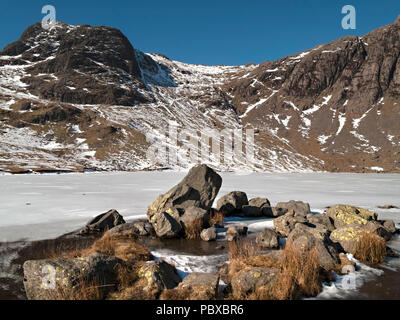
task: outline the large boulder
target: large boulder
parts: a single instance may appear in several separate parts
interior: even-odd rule
[[[205,165],[198,165],[200,166],[193,167],[182,181],[165,194],[158,197],[148,209],[147,214],[150,219],[157,213],[165,212],[169,209],[173,208],[184,209],[191,207],[198,207],[207,210],[211,209],[215,199],[222,185],[222,178],[212,169]]]
[[[172,216],[166,212],[160,212],[162,213],[157,213],[151,216],[150,221],[158,237],[166,239],[171,238],[176,238],[180,237],[182,231],[182,227],[179,221],[178,221]]]
[[[248,268],[240,272],[233,276],[231,281],[232,289],[233,294],[236,299],[245,298],[249,294],[255,292],[258,288],[263,287],[270,285],[275,281],[279,271],[274,268],[269,268],[251,267],[253,268]]]
[[[344,226],[356,224],[361,225],[366,225],[368,221],[377,221],[377,214],[373,212],[369,211],[365,209],[347,205],[337,205],[332,207],[331,207],[326,211],[326,215],[330,217],[334,221],[335,228],[339,228]]]
[[[182,280],[178,274],[176,268],[169,264],[164,261],[159,260],[157,261],[152,261],[148,262],[141,267],[138,272],[139,279],[145,279],[144,291],[150,293],[154,296],[158,296],[163,290],[168,289],[173,289],[177,287]]]
[[[212,228],[204,229],[201,233],[201,238],[202,240],[207,242],[214,241],[217,239],[217,232],[215,228],[214,227],[210,227]]]
[[[330,238],[333,242],[338,243],[345,252],[350,253],[354,255],[356,252],[358,244],[365,231],[360,224],[355,224],[351,225],[348,225],[338,228],[331,233]]]
[[[289,235],[287,241],[287,245],[291,245],[295,249],[304,252],[315,248],[317,252],[318,260],[320,266],[326,270],[330,270],[334,269],[340,263],[339,254],[338,250],[334,244],[329,238],[327,229],[323,228],[315,228],[307,226],[303,224],[296,224],[295,228]]]
[[[180,283],[178,289],[186,289],[186,292],[190,292],[188,299],[191,300],[195,300],[199,299],[204,300],[210,300],[218,298],[219,280],[219,275],[210,273],[191,273]]]
[[[117,265],[123,265],[123,261],[115,257],[96,253],[92,255],[85,257],[73,259],[67,259],[61,258],[44,260],[26,261],[23,266],[25,292],[29,300],[62,300],[79,299],[82,293],[81,289],[85,290],[90,287],[97,286],[100,297],[105,297],[109,292],[114,290],[117,282]]]
[[[257,235],[256,240],[257,244],[263,248],[272,249],[280,248],[279,247],[279,237],[277,233],[273,230],[267,228],[262,232]]]
[[[113,209],[109,211],[96,217],[89,221],[85,227],[78,232],[82,235],[87,235],[92,234],[101,233],[111,229],[117,226],[125,223],[123,217],[115,210]]]
[[[279,212],[284,212],[285,210],[289,211],[293,210],[297,216],[302,215],[302,216],[306,216],[311,213],[310,209],[310,205],[301,201],[294,201],[292,200],[288,202],[281,202],[277,204],[275,208]]]
[[[226,216],[230,216],[236,213],[240,213],[243,207],[244,206],[248,205],[248,199],[246,193],[238,191],[234,191],[224,196],[217,201],[217,210],[222,213]]]
[[[294,229],[296,225],[297,224],[302,223],[306,223],[307,221],[306,217],[301,215],[302,214],[296,215],[295,210],[291,210],[284,215],[273,220],[275,231],[282,235],[282,236],[287,237]]]
[[[365,225],[356,223],[351,225],[346,225],[335,230],[331,233],[330,238],[332,241],[338,243],[344,251],[355,255],[357,250],[358,245],[366,233],[374,234],[379,236],[386,241],[390,240],[391,234],[383,226],[378,223],[374,221],[368,221]]]

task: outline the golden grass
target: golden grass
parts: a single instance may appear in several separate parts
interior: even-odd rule
[[[384,239],[378,235],[374,234],[370,232],[364,232],[361,236],[358,242],[355,254],[355,258],[363,262],[367,262],[375,264],[383,263],[386,255],[386,243]]]
[[[105,291],[102,289],[106,289],[110,287],[114,287],[114,285],[100,286],[98,280],[94,280],[89,282],[84,279],[80,279],[79,283],[74,289],[70,290],[64,290],[62,287],[58,288],[57,293],[61,300],[76,301],[80,301],[103,300],[105,297]]]
[[[136,238],[110,235],[111,234],[105,234],[104,236],[94,242],[90,247],[83,249],[72,249],[68,251],[62,250],[60,253],[58,250],[53,254],[52,258],[62,257],[65,258],[74,258],[81,257],[96,253],[100,253],[116,257],[126,262],[139,261],[148,261],[154,259],[149,249],[138,242]]]
[[[186,239],[190,240],[194,240],[201,239],[201,233],[203,230],[203,225],[204,227],[203,220],[204,219],[199,218],[197,219],[195,219],[192,223],[185,225],[185,235]]]
[[[214,209],[211,209],[210,212],[210,226],[219,225],[224,225],[224,215],[223,213],[218,211]]]
[[[234,299],[261,300],[290,300],[302,297],[316,296],[320,292],[322,287],[317,252],[315,248],[302,252],[287,244],[280,258],[276,259],[268,255],[261,254],[255,243],[248,240],[231,242],[230,247],[230,252],[229,277],[231,278],[244,270],[256,267],[269,268],[275,268],[279,270],[277,277],[270,285],[257,288],[257,290],[249,294],[245,297],[237,297],[233,296]]]

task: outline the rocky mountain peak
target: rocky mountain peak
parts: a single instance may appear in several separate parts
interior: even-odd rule
[[[106,27],[92,27],[87,25],[75,26],[59,23],[49,30],[44,30],[39,22],[26,30],[19,40],[7,46],[0,55],[9,56],[12,64],[24,66],[27,76],[21,80],[29,85],[28,90],[33,94],[43,99],[78,104],[110,104],[131,106],[148,101],[148,97],[143,94],[145,87],[141,78],[141,72],[136,57],[135,50],[127,38],[117,29]],[[9,62],[2,60],[3,64]]]

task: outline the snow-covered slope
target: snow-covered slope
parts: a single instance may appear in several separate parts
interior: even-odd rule
[[[173,61],[162,55],[144,53],[134,49],[126,38],[117,30],[105,27],[73,26],[60,23],[49,31],[41,29],[39,24],[29,27],[18,41],[6,47],[0,54],[0,170],[13,172],[59,170],[81,171],[85,169],[104,170],[148,170],[160,168],[180,169],[190,167],[195,161],[204,162],[222,170],[283,172],[304,171],[399,171],[398,155],[400,151],[400,127],[395,125],[400,118],[400,101],[396,95],[397,79],[391,80],[387,90],[369,102],[369,108],[356,108],[365,101],[353,94],[342,95],[349,89],[340,87],[344,77],[352,77],[349,70],[341,68],[341,59],[360,59],[357,63],[366,65],[368,60],[354,54],[349,58],[347,52],[358,47],[361,40],[347,38],[274,62],[267,62],[260,65],[232,66],[208,66],[194,65]],[[213,155],[207,158],[188,158],[188,147],[184,142],[205,134],[219,142],[222,151],[226,141],[221,138],[221,132],[244,132],[249,129],[254,130],[254,144],[244,138],[243,149],[250,144],[254,147],[255,159],[235,157],[233,161]],[[148,150],[162,142],[173,157],[154,160],[148,157]],[[396,24],[389,27],[394,46],[381,54],[386,57],[398,51],[398,28]],[[363,39],[373,47],[373,37]],[[394,62],[393,76],[399,72]],[[175,129],[179,135],[176,140],[172,134]],[[168,139],[160,141],[167,133]]]

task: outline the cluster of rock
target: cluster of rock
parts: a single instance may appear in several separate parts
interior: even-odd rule
[[[308,203],[298,201],[280,202],[273,208],[267,198],[257,198],[249,200],[245,193],[237,191],[229,193],[218,200],[216,209],[211,209],[222,184],[222,178],[212,169],[204,165],[193,167],[183,180],[164,195],[160,195],[148,209],[147,214],[149,220],[126,223],[122,216],[114,209],[89,221],[85,227],[66,236],[104,235],[113,238],[126,239],[116,243],[121,247],[112,254],[97,253],[78,258],[70,259],[61,258],[24,262],[24,284],[28,299],[64,299],[69,297],[83,282],[87,285],[95,282],[102,289],[100,293],[101,297],[106,297],[117,290],[118,276],[116,266],[136,265],[140,260],[137,275],[143,286],[143,291],[155,298],[167,299],[177,294],[189,299],[213,299],[218,297],[220,278],[224,276],[223,271],[218,274],[202,273],[192,273],[182,281],[175,267],[161,260],[154,261],[150,252],[140,255],[134,254],[132,259],[122,259],[118,252],[124,251],[129,242],[145,236],[154,236],[162,239],[181,238],[186,236],[196,228],[199,236],[205,241],[217,240],[217,230],[223,227],[223,221],[213,221],[212,216],[216,212],[224,216],[255,217],[273,218],[274,229],[266,229],[256,235],[256,242],[262,250],[277,259],[282,255],[284,250],[269,250],[280,249],[280,239],[286,238],[286,243],[301,252],[315,248],[317,253],[319,267],[327,271],[336,270],[339,265],[343,273],[354,272],[355,264],[348,260],[345,253],[355,254],[364,233],[369,232],[389,241],[397,230],[392,220],[379,221],[377,214],[364,209],[345,205],[330,206],[323,214],[313,214]],[[275,279],[278,273],[277,268],[265,268],[257,266],[245,268],[228,279],[230,288],[236,296],[251,292]],[[235,225],[226,229],[226,241],[234,241],[247,236],[248,230],[246,226]],[[48,290],[52,285],[63,290]]]
[[[158,237],[163,238],[179,238],[185,236],[185,231],[197,221],[201,220],[201,238],[206,241],[216,240],[217,236],[216,228],[224,226],[212,224],[210,220],[211,212],[215,211],[221,214],[225,217],[235,216],[242,217],[259,217],[272,218],[281,216],[287,212],[285,204],[272,208],[269,200],[265,198],[256,198],[248,200],[246,193],[238,191],[231,192],[218,200],[216,210],[211,208],[217,196],[222,184],[222,179],[214,170],[204,165],[193,167],[187,176],[177,185],[164,195],[160,195],[148,209],[147,214],[152,225]],[[247,234],[247,227],[230,227],[227,231],[227,240],[232,241]]]
[[[338,251],[350,253],[354,255],[361,238],[366,232],[378,235],[386,241],[390,240],[396,231],[395,223],[391,220],[378,220],[377,214],[362,208],[346,205],[338,205],[330,207],[323,214],[311,214],[308,204],[303,204],[292,202],[293,207],[289,207],[290,210],[284,215],[274,220],[275,231],[293,243],[300,245],[307,239],[307,244],[316,243],[318,248],[325,251],[325,255],[320,252],[320,258],[325,257],[325,263],[337,261],[339,256],[334,252]]]

